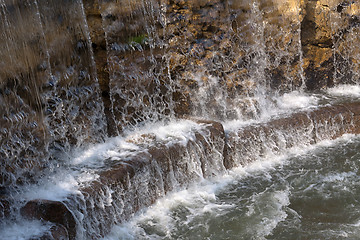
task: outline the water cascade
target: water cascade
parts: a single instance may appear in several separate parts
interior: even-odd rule
[[[0,235],[10,239],[138,239],[176,239],[181,237],[155,230],[139,220],[146,209],[165,197],[188,188],[201,192],[194,184],[221,180],[217,186],[228,186],[230,180],[243,181],[235,176],[247,166],[271,159],[279,159],[295,149],[307,149],[349,134],[355,135],[360,133],[359,75],[359,52],[360,6],[357,2],[335,1],[328,3],[323,1],[207,0],[176,1],[170,0],[109,0],[73,1],[38,0],[34,1],[0,0],[0,146]],[[270,194],[280,205],[273,205],[276,222],[268,222],[263,232],[243,232],[243,237],[268,237],[292,214],[279,211],[291,204],[287,188]],[[260,193],[251,200],[258,205],[264,194]],[[255,210],[249,205],[248,217]]]

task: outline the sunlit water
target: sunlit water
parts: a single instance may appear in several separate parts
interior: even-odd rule
[[[293,149],[281,157],[260,160],[244,168],[235,169],[227,175],[211,181],[205,181],[198,185],[184,191],[172,194],[141,214],[135,216],[133,220],[120,226],[115,227],[112,233],[106,239],[276,239],[358,239],[360,231],[360,174],[358,170],[360,166],[360,137],[346,136],[339,140],[324,142],[306,149]]]
[[[150,207],[135,215],[130,221],[113,227],[111,232],[105,239],[277,239],[356,239],[360,225],[360,214],[358,214],[360,194],[358,169],[360,165],[360,136],[346,136],[338,140],[322,142],[314,146],[304,145],[291,149],[278,155],[268,156],[242,168],[234,169],[224,175],[197,183],[188,189],[173,192]],[[176,142],[185,143],[194,137],[194,133],[202,131],[203,126],[189,120],[173,121],[166,123],[154,123],[117,137],[109,139],[105,143],[74,151],[64,165],[48,172],[38,184],[28,185],[13,195],[14,199],[20,199],[22,205],[32,199],[45,199],[64,202],[70,194],[80,194],[79,189],[97,178],[97,169],[105,167],[107,161],[115,161],[126,158],[140,151],[146,151],[146,138],[142,140],[142,136],[150,135],[157,140],[171,145]],[[356,86],[343,85],[320,94],[309,94],[295,91],[272,99],[273,108],[269,108],[259,119],[248,121],[237,120],[223,123],[226,131],[235,131],[245,125],[267,121],[271,118],[289,114],[293,112],[311,110],[323,105],[356,100],[360,93],[360,89]],[[50,230],[51,224],[44,222],[25,220],[15,214],[11,219],[0,224],[0,235],[6,239],[29,239],[38,237]]]
[[[127,239],[239,239],[359,239],[360,227],[360,174],[358,170],[360,166],[360,136],[347,135],[339,139],[331,141],[323,141],[313,146],[298,146],[287,151],[278,156],[267,156],[247,166],[234,169],[224,176],[197,183],[189,189],[174,193],[160,200],[153,206],[135,215],[131,221],[114,227],[109,235],[103,239]],[[276,100],[278,108],[268,112],[266,118],[276,115],[285,114],[289,111],[309,109],[322,105],[353,101],[360,93],[358,86],[344,85],[330,89],[322,95],[308,95],[297,92],[286,94]],[[241,121],[233,121],[224,124],[227,130],[233,130],[242,125]]]

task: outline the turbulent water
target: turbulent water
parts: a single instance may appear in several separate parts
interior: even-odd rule
[[[225,176],[209,181],[205,181],[187,190],[175,193],[161,200],[157,204],[138,215],[130,222],[114,228],[112,234],[105,239],[275,239],[358,239],[360,219],[360,177],[359,173],[360,161],[360,137],[346,136],[339,140],[323,142],[311,147],[293,149],[279,157],[271,157],[257,161],[247,167],[235,169]]]
[[[235,134],[244,126],[264,124],[300,111],[309,111],[328,105],[358,101],[360,94],[360,85],[344,85],[325,91],[324,87],[345,82],[359,84],[358,53],[358,22],[355,3],[341,3],[330,16],[331,28],[331,47],[325,45],[325,53],[334,57],[328,59],[329,67],[328,84],[319,85],[317,94],[304,92],[314,79],[306,68],[311,58],[306,60],[307,35],[314,37],[305,24],[312,13],[302,6],[303,1],[288,1],[283,4],[266,1],[161,1],[154,0],[113,1],[0,0],[0,88],[0,239],[43,239],[53,234],[55,223],[27,219],[22,211],[30,201],[53,201],[65,207],[75,222],[72,230],[67,233],[70,239],[96,239],[105,235],[105,239],[303,239],[354,238],[360,222],[357,218],[357,175],[360,140],[358,136],[347,136],[338,141],[324,142],[312,146],[304,131],[295,136],[297,148],[273,153],[263,136],[256,136],[259,145],[251,146],[256,163],[231,170],[225,164],[227,140],[221,128],[221,136],[214,140],[208,125],[192,118],[218,121],[228,135],[238,140],[242,136]],[[104,184],[101,174],[116,167],[123,171]],[[334,35],[339,29],[337,16],[345,19],[352,26]],[[157,146],[168,148],[165,157],[151,153]],[[147,209],[143,209],[165,194],[169,194]],[[257,148],[269,150],[259,158]],[[201,181],[186,190],[190,182]],[[172,145],[180,153],[171,154]],[[292,134],[281,132],[281,137]],[[147,162],[143,165],[141,153]],[[143,212],[128,217],[139,210]]]
[[[360,177],[359,173],[360,161],[360,137],[355,135],[346,135],[339,139],[330,141],[323,141],[311,146],[307,145],[294,147],[279,155],[268,155],[247,166],[234,169],[224,175],[192,185],[189,189],[175,192],[160,200],[153,206],[135,215],[129,222],[113,227],[112,232],[103,240],[138,239],[319,239],[358,239],[360,222]],[[335,88],[329,89],[326,94],[309,96],[296,92],[283,96],[277,100],[278,107],[275,115],[299,108],[313,108],[319,105],[345,101],[358,97],[360,92],[358,86],[345,85]],[[240,122],[228,122],[225,126],[228,131],[239,127]],[[270,110],[266,118],[271,117]]]
[[[338,238],[355,239],[360,220],[357,214],[360,208],[358,194],[360,190],[358,170],[360,166],[360,137],[349,135],[338,140],[321,142],[311,147],[306,143],[281,153],[266,155],[258,159],[250,165],[234,169],[226,173],[193,185],[187,191],[178,188],[166,197],[158,201],[151,207],[137,214],[129,221],[120,225],[116,225],[105,239],[329,239]],[[194,131],[201,131],[202,126],[190,120],[183,120],[149,125],[115,138],[110,139],[105,143],[93,146],[83,151],[73,152],[68,164],[46,174],[39,184],[29,184],[12,195],[14,200],[19,199],[19,206],[33,199],[43,199],[66,202],[70,195],[82,195],[78,190],[99,177],[96,171],[105,167],[108,161],[114,161],[145,150],[141,145],[133,143],[138,137],[153,134],[156,139],[170,145],[174,142],[186,142],[194,138]],[[346,101],[356,100],[360,93],[358,86],[343,85],[323,93],[310,95],[299,92],[293,92],[273,99],[271,105],[276,107],[264,112],[259,121],[265,122],[274,117],[300,110],[316,108],[323,105]],[[0,224],[0,235],[7,239],[29,239],[41,236],[51,228],[52,224],[46,222],[24,220],[15,208],[12,218]],[[223,123],[226,131],[233,131],[247,125],[257,123],[237,120]],[[85,224],[89,219],[83,219],[77,215],[78,220]],[[77,230],[87,231],[81,224]]]
[[[192,185],[187,191],[178,188],[165,198],[161,199],[153,206],[137,214],[129,221],[120,225],[116,225],[105,239],[329,239],[338,238],[355,239],[360,222],[358,215],[360,199],[357,194],[360,190],[358,169],[360,165],[360,138],[356,136],[346,136],[339,140],[319,143],[313,147],[305,143],[280,154],[266,155],[250,165],[232,170],[223,175]],[[174,142],[186,142],[194,138],[195,131],[201,131],[202,126],[190,120],[163,122],[142,127],[118,137],[110,139],[105,143],[92,146],[83,151],[79,150],[72,153],[66,165],[50,170],[38,184],[29,183],[11,196],[22,207],[28,200],[43,199],[67,202],[69,195],[81,195],[79,189],[98,178],[97,170],[106,167],[107,161],[115,161],[145,150],[141,144],[134,144],[139,137],[153,134],[156,139],[170,145]],[[263,112],[258,120],[245,121],[237,120],[223,123],[226,131],[234,131],[246,125],[267,121],[275,117],[305,109],[313,109],[323,105],[356,100],[360,94],[359,86],[343,85],[320,94],[308,94],[297,91],[273,98],[268,104],[272,107]],[[5,239],[28,239],[40,237],[53,226],[49,222],[24,220],[17,209],[13,209],[12,216],[9,220],[0,223],[0,235]],[[87,231],[85,226],[90,219],[83,219],[80,211],[75,214],[79,223],[78,232]]]

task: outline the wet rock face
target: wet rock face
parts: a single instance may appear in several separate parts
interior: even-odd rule
[[[65,153],[89,143],[101,142],[105,137],[117,135],[125,129],[148,120],[156,120],[190,115],[216,120],[235,119],[240,115],[233,109],[242,108],[250,119],[255,114],[247,110],[251,101],[243,97],[252,97],[260,87],[268,91],[291,91],[305,85],[308,90],[315,90],[341,83],[359,82],[360,72],[360,6],[358,2],[343,0],[188,0],[141,0],[77,1],[39,0],[35,1],[6,1],[0,7],[0,111],[0,191],[28,182],[35,182],[44,169],[51,169],[52,164]],[[92,188],[81,189],[86,198],[76,203],[91,219],[89,236],[101,237],[113,223],[113,219],[104,219],[105,226],[95,229],[96,217],[103,217],[110,213],[119,217],[116,221],[122,221],[141,208],[152,203],[159,197],[179,186],[185,186],[196,179],[212,176],[238,165],[247,163],[269,151],[276,151],[296,145],[300,137],[306,134],[309,144],[322,139],[337,137],[344,133],[359,133],[359,105],[349,105],[323,109],[311,114],[302,113],[263,125],[243,129],[226,135],[220,123],[208,122],[207,135],[196,133],[196,137],[185,146],[180,144],[170,146],[160,143],[154,144],[147,153],[139,154],[130,161],[113,166],[100,174],[100,181],[92,183]],[[43,238],[75,237],[75,218],[63,203],[39,200],[30,202],[21,210],[25,216],[55,223],[52,234]],[[0,199],[0,219],[8,216],[11,211],[5,190]],[[107,197],[118,196],[112,205],[103,198],[104,193]],[[140,192],[134,183],[141,182]]]
[[[106,135],[113,136],[144,121],[193,115],[204,118],[220,120],[253,117],[257,114],[249,111],[249,101],[243,96],[252,97],[260,87],[269,91],[287,91],[297,89],[305,84],[308,90],[316,90],[339,83],[350,83],[359,81],[360,71],[360,7],[357,1],[337,0],[328,1],[292,0],[198,0],[182,1],[178,0],[90,1],[39,1],[35,2],[27,1],[15,1],[1,6],[0,39],[3,43],[0,47],[0,164],[0,187],[20,185],[25,181],[33,181],[61,154],[89,143],[102,141]],[[240,114],[233,109],[245,109]]]
[[[279,1],[275,0],[271,1],[260,0],[258,1],[229,1],[229,7],[231,24],[231,28],[234,32],[233,36],[238,40],[233,45],[242,50],[242,52],[239,64],[247,69],[248,78],[251,79],[251,76],[257,80],[252,79],[257,85],[259,80],[263,81],[263,85],[282,91],[286,91],[298,88],[303,83],[301,65],[302,61],[300,37],[300,24],[302,20],[302,16],[301,7],[304,1]]]
[[[169,1],[167,7],[168,24],[167,31],[173,34],[168,43],[173,47],[170,56],[170,70],[187,89],[182,92],[189,92],[192,97],[194,91],[198,91],[200,85],[204,85],[212,79],[208,76],[216,77],[217,88],[222,88],[227,95],[223,98],[231,100],[235,96],[247,95],[260,86],[270,87],[277,90],[284,91],[296,89],[304,85],[310,90],[316,90],[339,83],[347,83],[357,81],[358,77],[353,74],[358,72],[358,55],[356,45],[360,40],[357,34],[359,30],[358,20],[359,10],[358,4],[354,2],[338,1],[302,1],[298,0],[278,1],[259,1]],[[190,97],[190,105],[197,109],[196,101]],[[208,100],[209,105],[215,105],[219,103],[212,103]]]
[[[25,218],[42,220],[47,221],[58,225],[52,226],[51,232],[49,236],[45,236],[42,238],[46,239],[46,237],[52,237],[52,239],[75,239],[76,233],[76,222],[74,217],[65,205],[61,202],[46,200],[34,200],[27,203],[20,211]]]
[[[232,109],[246,104],[240,97],[253,95],[259,87],[281,91],[287,91],[297,89],[303,86],[310,90],[316,90],[339,83],[357,82],[360,56],[355,45],[359,42],[358,4],[345,1],[274,0],[238,1],[213,0],[209,1],[192,0],[188,1],[150,1],[133,1],[130,5],[125,1],[114,2],[110,1],[104,2],[91,1],[85,4],[89,24],[94,45],[95,56],[98,68],[108,121],[117,127],[109,132],[120,131],[128,125],[134,125],[145,120],[174,116],[193,115],[221,120],[238,117]]]
[[[333,1],[307,1],[305,5],[304,18],[301,25],[301,30],[302,44],[304,55],[304,64],[305,76],[307,80],[306,85],[309,90],[315,90],[340,83],[350,83],[358,81],[357,73],[358,69],[358,51],[355,45],[359,43],[359,39],[358,35],[359,29],[359,22],[358,17],[360,13],[359,8],[359,3],[352,1],[347,1],[335,0]]]
[[[87,231],[83,233],[83,239],[97,239],[102,237],[109,232],[110,229],[114,224],[123,222],[127,220],[136,212],[143,208],[152,204],[159,198],[163,196],[170,191],[185,187],[197,180],[221,174],[225,172],[222,153],[225,147],[225,135],[224,130],[221,124],[213,121],[198,121],[205,125],[203,129],[194,133],[194,138],[189,140],[186,144],[179,142],[172,143],[158,142],[150,137],[146,141],[149,145],[146,151],[137,153],[137,154],[127,158],[118,160],[98,172],[99,178],[88,186],[80,189],[83,196],[75,196],[70,200],[75,212],[78,211],[86,216],[81,222]]]
[[[85,17],[80,1],[68,1],[60,3],[56,1],[40,1],[36,2],[26,1],[8,1],[1,5],[0,24],[1,35],[0,58],[0,152],[0,186],[9,186],[20,185],[25,181],[31,181],[39,175],[42,169],[50,166],[49,158],[57,158],[58,154],[88,143],[101,141],[105,135],[103,130],[106,123],[103,119],[103,111],[98,89],[97,82]]]
[[[54,239],[60,235],[67,236],[71,239],[77,238],[84,239],[98,239],[109,233],[112,226],[128,220],[133,214],[150,205],[167,193],[187,187],[195,181],[224,174],[229,169],[240,166],[244,166],[260,158],[281,155],[289,148],[314,144],[323,140],[334,139],[345,134],[360,134],[360,104],[357,102],[332,106],[327,106],[311,111],[295,113],[289,116],[272,120],[268,122],[247,126],[234,131],[225,131],[221,123],[212,121],[194,120],[203,125],[202,129],[194,131],[194,137],[186,143],[157,141],[150,134],[139,137],[138,142],[147,146],[145,150],[126,157],[121,157],[114,161],[110,161],[103,167],[95,172],[98,178],[81,187],[79,195],[69,196],[66,203],[44,200],[34,200],[27,203],[21,210],[22,216],[53,222],[57,231],[53,230],[51,234]],[[81,227],[76,228],[76,224],[80,223]]]
[[[238,166],[245,165],[263,156],[270,154],[279,154],[292,147],[302,144],[313,144],[323,140],[331,139],[335,139],[345,134],[360,134],[360,106],[358,102],[348,104],[325,107],[309,112],[295,113],[288,117],[277,119],[264,124],[246,127],[236,132],[230,132],[227,137],[227,143],[230,147],[231,151],[227,151],[225,159],[225,165],[228,169]]]

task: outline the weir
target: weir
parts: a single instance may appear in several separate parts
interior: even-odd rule
[[[76,231],[80,239],[96,239],[100,238],[109,231],[109,227],[127,220],[137,211],[152,204],[159,198],[176,189],[181,189],[196,181],[225,174],[227,170],[239,166],[244,166],[262,157],[281,154],[289,148],[310,145],[322,140],[334,139],[345,134],[359,134],[360,112],[360,103],[356,103],[323,107],[313,111],[296,113],[289,116],[264,123],[256,124],[226,133],[221,123],[199,121],[198,129],[193,131],[185,142],[172,139],[169,143],[167,139],[161,140],[156,137],[156,133],[150,133],[129,141],[145,141],[145,143],[140,143],[142,150],[126,156],[122,156],[126,150],[118,147],[108,151],[116,151],[100,169],[94,170],[93,174],[97,175],[96,179],[87,183],[85,187],[80,187],[78,194],[69,197],[63,202],[57,202],[38,199],[30,201],[21,209],[26,215],[65,225],[68,229],[69,236],[74,237]],[[58,205],[62,206],[61,212],[63,217],[59,219],[54,209],[58,209]]]
[[[149,206],[168,193],[186,188],[195,182],[227,174],[232,169],[260,160],[266,156],[276,156],[296,146],[308,146],[323,140],[335,139],[345,134],[359,134],[360,110],[358,85],[359,81],[360,6],[357,2],[330,1],[261,1],[198,0],[184,1],[158,0],[84,1],[12,1],[0,0],[0,115],[0,220],[1,234],[18,239],[98,239],[106,236],[113,226],[129,220],[135,213]],[[337,88],[327,89],[338,85],[353,89],[354,97],[334,96]],[[20,230],[17,236],[7,235],[15,225],[20,229],[33,228],[38,229],[30,234]]]

